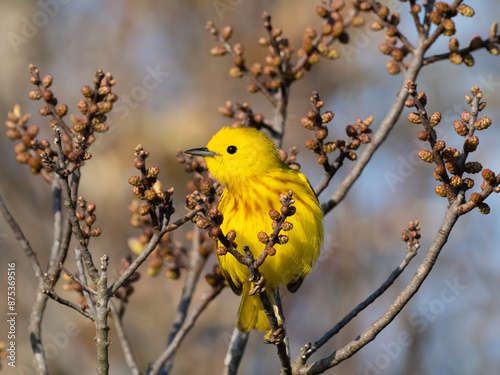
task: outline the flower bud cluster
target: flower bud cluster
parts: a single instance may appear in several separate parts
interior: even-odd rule
[[[345,131],[348,138],[347,140],[341,139],[334,141],[326,141],[328,134],[328,127],[325,125],[330,122],[334,117],[334,113],[330,111],[320,112],[324,104],[317,92],[313,92],[311,99],[313,109],[308,112],[306,116],[301,119],[302,126],[315,132],[315,139],[309,139],[305,141],[305,147],[318,154],[317,162],[322,165],[328,170],[329,166],[327,154],[337,150],[346,158],[350,160],[356,160],[357,156],[356,151],[361,144],[365,144],[371,142],[371,137],[368,135],[373,131],[369,128],[373,121],[373,115],[364,120],[357,118],[356,123],[346,127]]]
[[[421,228],[418,220],[414,221],[415,222],[410,221],[408,227],[402,230],[401,240],[402,239],[406,244],[407,242],[407,251],[414,250],[419,247],[419,240],[421,236],[420,232]]]
[[[479,144],[479,139],[473,132],[487,129],[493,121],[487,117],[476,119],[478,115],[485,107],[485,103],[480,101],[483,97],[481,90],[476,86],[471,89],[471,96],[466,96],[467,103],[471,105],[471,111],[463,111],[459,120],[454,120],[453,127],[457,134],[464,137],[463,149],[461,152],[455,148],[446,146],[444,140],[438,140],[433,127],[441,121],[441,114],[437,112],[428,117],[425,108],[426,95],[422,92],[417,94],[416,85],[409,80],[405,86],[413,98],[406,100],[405,105],[410,108],[417,107],[418,111],[410,114],[407,119],[414,124],[422,123],[426,129],[418,133],[419,139],[430,144],[432,148],[431,151],[423,149],[419,151],[418,155],[423,162],[436,163],[433,174],[435,179],[444,183],[435,187],[435,191],[438,196],[453,199],[459,191],[465,191],[473,188],[475,184],[473,179],[469,177],[463,178],[464,173],[476,174],[480,172],[483,179],[481,186],[482,190],[493,187],[493,191],[499,191],[497,175],[489,169],[484,169],[480,163],[475,161],[465,162],[468,155],[476,150]],[[478,193],[471,193],[470,201],[484,214],[489,213],[489,208],[486,204],[482,205],[482,195]]]
[[[94,203],[88,203],[83,197],[79,197],[77,201],[77,206],[76,215],[80,223],[80,228],[88,243],[89,237],[97,237],[101,235],[102,231],[101,229],[93,226],[97,218],[95,214],[96,206]]]
[[[107,113],[112,109],[112,104],[117,100],[117,96],[111,92],[111,87],[115,82],[110,73],[105,74],[100,70],[96,72],[93,80],[95,89],[86,86],[82,87],[82,93],[86,99],[79,102],[78,107],[84,117],[71,116],[73,127],[68,127],[63,118],[68,114],[68,105],[59,103],[51,88],[54,81],[52,75],[41,77],[37,68],[31,64],[29,70],[31,74],[30,83],[36,87],[28,93],[28,97],[33,100],[43,100],[44,104],[39,111],[42,116],[51,116],[50,125],[56,134],[56,151],[52,147],[52,143],[45,139],[38,139],[39,129],[37,125],[26,126],[29,115],[21,115],[20,106],[16,105],[13,112],[9,113],[9,118],[6,123],[7,129],[7,137],[12,140],[21,140],[19,144],[15,146],[16,160],[20,163],[30,165],[32,173],[37,174],[43,171],[48,172],[56,171],[58,174],[66,176],[70,174],[89,160],[92,156],[87,150],[95,140],[94,132],[105,132],[108,127],[105,122]],[[47,173],[42,174],[47,181],[51,181],[51,176]],[[63,160],[58,160],[62,155]]]
[[[227,100],[225,105],[218,108],[218,112],[224,116],[235,120],[232,125],[232,127],[253,127],[260,130],[265,124],[265,120],[262,114],[259,113],[255,114],[247,102],[241,103],[237,102],[233,103],[234,102]]]
[[[156,206],[166,206],[171,204],[171,199],[174,189],[162,190],[162,186],[160,181],[158,178],[159,172],[159,168],[155,167],[150,167],[146,168],[146,160],[149,155],[149,152],[144,150],[142,146],[138,145],[135,149],[135,153],[134,166],[141,172],[141,176],[131,176],[128,181],[132,188],[132,192],[136,198],[137,198],[146,202],[138,210],[139,214],[144,216],[150,214],[154,214]],[[171,208],[172,212],[173,214],[173,208]]]

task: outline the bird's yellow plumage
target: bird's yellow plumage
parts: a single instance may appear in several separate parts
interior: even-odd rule
[[[286,284],[294,292],[310,271],[318,256],[323,237],[322,212],[316,196],[307,179],[302,173],[291,169],[282,161],[272,140],[261,132],[252,128],[223,128],[213,136],[206,148],[190,150],[187,153],[204,156],[209,170],[220,183],[226,186],[218,207],[224,218],[221,228],[226,234],[229,230],[235,230],[237,235],[236,240],[238,251],[243,252],[242,245],[248,245],[256,258],[265,247],[257,238],[258,232],[272,233],[269,211],[280,207],[279,195],[292,190],[297,212],[286,220],[293,224],[293,228],[288,234],[289,242],[282,245],[276,245],[276,255],[267,257],[259,270],[267,282],[266,287],[268,291],[274,291],[281,285]],[[238,327],[245,332],[255,328],[264,331],[269,330],[269,323],[258,296],[249,296],[250,286],[248,268],[237,261],[231,254],[217,256],[222,273],[236,293],[243,293],[238,315]]]

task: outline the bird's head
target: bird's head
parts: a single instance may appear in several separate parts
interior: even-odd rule
[[[266,135],[254,128],[234,128],[224,127],[212,137],[206,147],[187,150],[185,153],[204,157],[206,161],[208,169],[217,180],[224,185],[228,185],[238,182],[243,182],[276,168],[287,168],[286,164],[280,159],[277,149],[272,140]]]

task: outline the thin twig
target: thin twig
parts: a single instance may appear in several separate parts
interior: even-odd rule
[[[226,355],[224,359],[224,366],[221,375],[236,375],[246,347],[250,332],[241,332],[236,326],[233,331]]]
[[[391,108],[373,136],[371,141],[360,155],[357,162],[349,174],[342,180],[337,189],[326,202],[322,203],[322,208],[325,215],[333,209],[346,195],[354,183],[359,177],[375,152],[381,145],[395,125],[403,109],[405,101],[408,95],[407,89],[405,87],[405,82],[408,80],[416,81],[415,80],[422,66],[423,55],[425,51],[424,49],[425,35],[419,32],[419,37],[415,48],[412,55],[412,59],[408,68],[405,73],[403,82],[401,86],[394,102]]]
[[[163,222],[163,228],[159,231],[155,231],[149,242],[146,246],[127,268],[116,280],[110,287],[110,294],[113,295],[126,281],[131,275],[135,273],[142,263],[146,260],[149,255],[156,247],[164,234],[177,228],[189,221],[200,211],[200,208],[189,211],[185,216],[170,224],[165,220]]]
[[[176,316],[173,323],[171,332],[169,333],[167,347],[172,342],[185,320],[191,303],[194,292],[199,280],[202,271],[206,263],[207,257],[202,255],[199,250],[200,246],[200,228],[194,227],[192,245],[190,252],[190,259],[189,266],[180,301],[177,310]],[[164,366],[163,373],[168,374],[173,366],[174,354],[167,362]]]
[[[133,375],[139,375],[140,371],[135,358],[132,351],[130,343],[126,334],[123,327],[123,323],[120,315],[117,308],[111,300],[109,306],[112,313],[113,320],[114,324],[123,352],[126,362],[130,370]]]
[[[103,255],[100,260],[101,264],[100,269],[100,275],[97,283],[96,284],[97,289],[95,321],[96,333],[96,338],[95,338],[97,354],[97,373],[100,375],[108,375],[109,369],[109,365],[108,350],[110,343],[108,339],[109,328],[108,326],[109,300],[111,296],[107,284],[107,270],[109,259],[107,255]]]
[[[309,365],[301,365],[295,369],[297,374],[306,375],[321,374],[329,368],[333,367],[353,355],[370,342],[397,316],[408,302],[417,292],[426,278],[430,273],[456,222],[459,216],[458,208],[463,199],[462,194],[447,210],[442,224],[422,263],[407,286],[397,297],[390,307],[360,335],[355,339],[340,349],[335,351],[331,355]]]
[[[55,291],[46,289],[42,291],[44,293],[53,300],[76,311],[85,317],[93,321],[94,319],[94,315],[90,312],[82,309],[81,306],[71,301],[65,299],[59,296]]]
[[[75,256],[75,263],[76,263],[79,275],[79,282],[82,286],[82,292],[85,299],[90,310],[94,314],[96,314],[96,308],[92,299],[91,293],[96,294],[96,292],[90,288],[89,288],[85,271],[84,265],[82,259],[82,254],[80,248],[74,248]]]
[[[179,347],[182,341],[193,326],[197,319],[213,299],[221,292],[224,287],[224,283],[219,283],[205,291],[201,297],[199,302],[187,316],[182,326],[179,330],[169,346],[151,366],[147,374],[150,375],[157,375],[166,361],[168,361]]]
[[[431,56],[425,58],[423,64],[428,65],[440,61],[445,60],[449,60],[449,57],[453,54],[458,54],[462,56],[469,54],[469,53],[486,47],[491,44],[496,44],[500,43],[500,37],[496,36],[495,37],[486,39],[487,40],[482,40],[478,41],[476,45],[463,48],[459,50],[447,52],[448,53],[439,54]]]
[[[34,356],[33,360],[35,361],[36,370],[39,375],[48,375],[48,366],[42,341],[42,334],[41,334],[43,318],[48,297],[43,291],[45,288],[45,284],[41,277],[35,294],[35,299],[31,311],[28,329],[30,337],[31,348]]]
[[[34,275],[36,279],[40,279],[42,274],[41,267],[37,256],[30,244],[28,240],[25,236],[22,230],[8,209],[0,193],[0,211],[4,217],[7,223],[13,232],[16,238],[28,260],[33,270]]]
[[[309,343],[301,350],[302,352],[300,356],[296,358],[295,362],[299,361],[301,364],[305,364],[305,361],[315,352],[327,342],[361,312],[371,304],[387,290],[402,273],[410,262],[417,254],[417,247],[406,253],[406,257],[396,269],[391,274],[381,286],[349,313],[338,323],[330,330],[324,334],[322,338],[321,338],[312,345]]]
[[[62,262],[58,262],[59,254],[61,248],[61,244],[63,227],[63,221],[61,195],[61,188],[59,182],[60,178],[56,173],[52,181],[51,190],[52,188],[53,206],[54,228],[54,236],[50,254],[50,258],[48,264],[46,273],[49,273],[49,270],[52,270],[58,267]]]

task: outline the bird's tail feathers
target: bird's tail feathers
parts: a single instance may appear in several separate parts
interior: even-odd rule
[[[266,315],[261,301],[258,295],[248,295],[251,285],[250,283],[244,283],[243,288],[242,297],[238,312],[238,327],[240,331],[247,332],[253,329],[256,329],[260,331],[270,331],[270,326],[269,321]]]

